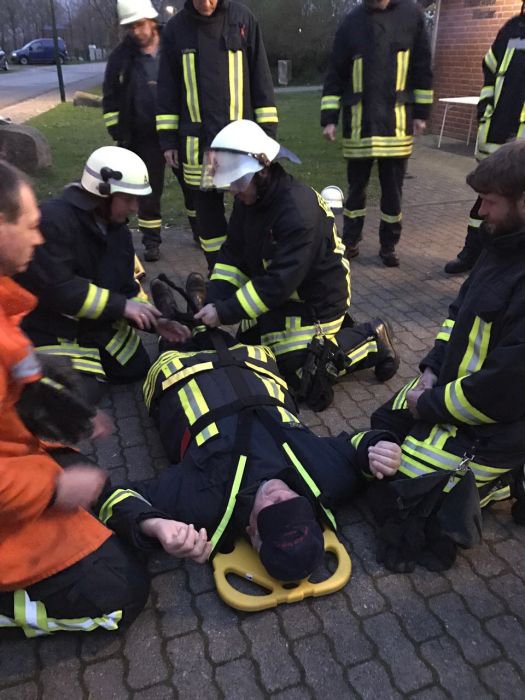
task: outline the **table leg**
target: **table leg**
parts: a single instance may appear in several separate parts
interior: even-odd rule
[[[446,103],[445,106],[440,132],[439,138],[438,141],[438,146],[437,144],[438,150],[441,146],[442,138],[448,110],[449,106],[449,103]]]

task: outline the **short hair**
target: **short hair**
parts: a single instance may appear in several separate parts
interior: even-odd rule
[[[503,196],[516,202],[525,192],[525,141],[521,139],[504,144],[500,148],[478,164],[474,171],[469,174],[466,179],[467,184],[478,193],[483,194],[493,193]]]
[[[0,214],[3,214],[8,222],[14,222],[19,218],[21,210],[20,195],[20,190],[23,184],[30,186],[30,182],[26,175],[20,170],[6,161],[0,158]]]

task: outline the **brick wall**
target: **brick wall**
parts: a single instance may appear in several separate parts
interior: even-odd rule
[[[441,97],[479,95],[483,80],[481,62],[501,26],[511,17],[519,13],[521,8],[521,0],[441,0],[441,6],[435,47],[434,66],[434,80],[435,98],[430,129],[434,133],[439,133],[443,115],[444,105],[437,100]],[[451,105],[448,111],[444,135],[455,138],[466,138],[471,114],[474,107]],[[474,118],[473,129],[473,139],[475,139],[476,122]]]

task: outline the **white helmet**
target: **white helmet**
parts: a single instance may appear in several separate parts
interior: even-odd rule
[[[115,193],[120,192],[138,196],[145,196],[152,192],[149,182],[148,170],[142,159],[133,152],[127,149],[115,146],[105,146],[94,151],[89,157],[84,168],[81,180],[82,187],[89,192],[98,196],[107,197]]]
[[[120,25],[126,25],[146,19],[154,19],[158,17],[158,13],[149,0],[117,0],[117,8]]]
[[[342,210],[344,201],[344,195],[342,191],[339,187],[334,185],[331,185],[324,188],[320,193],[331,209],[336,210]]]
[[[201,186],[205,189],[212,187],[223,188],[228,187],[233,183],[239,181],[237,189],[241,190],[248,186],[254,174],[269,166],[278,156],[287,157],[294,162],[301,162],[297,157],[286,149],[282,148],[278,142],[266,134],[260,126],[251,120],[237,120],[226,125],[214,138],[205,156]]]

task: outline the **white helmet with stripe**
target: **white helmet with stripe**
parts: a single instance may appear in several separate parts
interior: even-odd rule
[[[100,197],[106,197],[119,192],[137,196],[143,196],[151,194],[152,190],[149,181],[148,170],[143,160],[135,153],[127,149],[115,146],[106,146],[97,149],[89,157],[85,165],[81,180],[82,187],[89,192]]]

